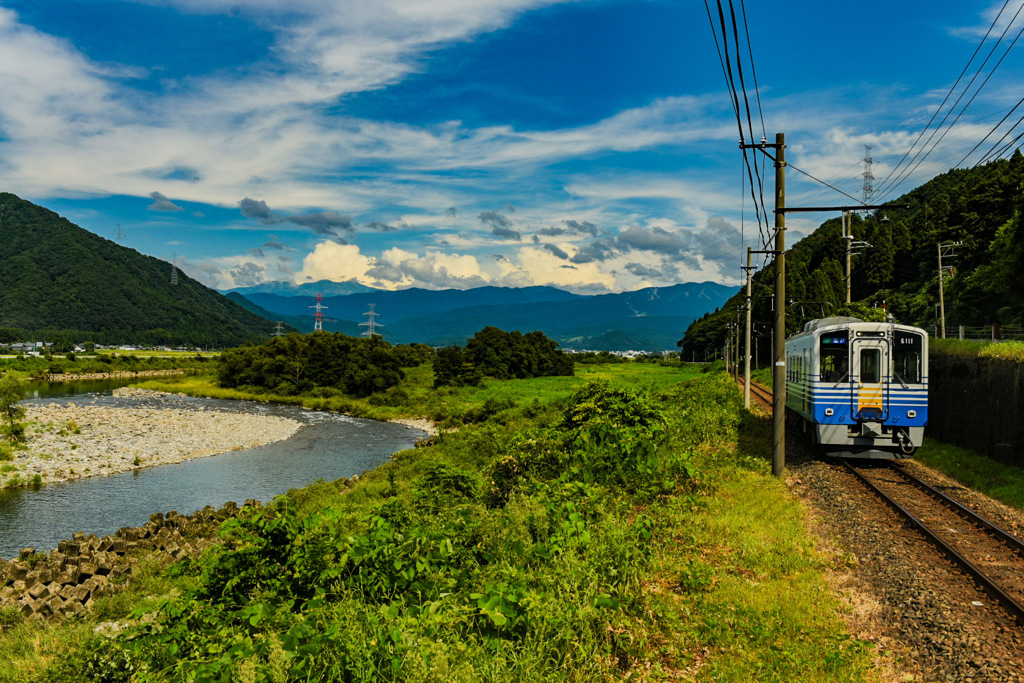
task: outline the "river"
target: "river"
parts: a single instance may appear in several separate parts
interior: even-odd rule
[[[48,551],[78,530],[103,536],[123,527],[143,525],[152,513],[174,510],[186,515],[209,504],[218,507],[231,500],[240,503],[251,498],[266,502],[291,488],[301,487],[317,479],[331,480],[363,473],[386,461],[392,453],[411,447],[425,433],[405,426],[309,410],[293,406],[210,399],[182,398],[156,402],[152,404],[176,408],[254,412],[293,418],[303,425],[291,438],[267,445],[174,464],[32,488],[0,491],[0,558],[12,558],[25,546]],[[139,404],[110,395],[113,389],[139,380],[128,379],[76,382],[77,388],[61,385],[32,385],[27,402],[93,402],[111,406]]]

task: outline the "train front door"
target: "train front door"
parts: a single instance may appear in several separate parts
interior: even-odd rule
[[[867,421],[883,421],[887,419],[889,410],[888,381],[890,361],[890,348],[884,332],[857,331],[851,341],[851,375],[853,390],[851,412],[856,419]]]

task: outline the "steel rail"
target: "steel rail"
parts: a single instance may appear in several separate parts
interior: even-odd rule
[[[890,468],[904,477],[920,489],[933,496],[959,514],[961,514],[996,537],[1001,541],[1011,546],[1024,556],[1024,541],[994,524],[969,508],[913,475],[890,462]]]
[[[761,399],[770,403],[772,402],[773,395],[771,391],[752,381],[751,380],[750,385],[751,392],[755,394]],[[743,383],[743,378],[739,378],[739,383]]]
[[[1024,625],[1024,607],[1001,588],[986,574],[943,540],[905,508],[898,503],[869,480],[848,462],[843,460],[843,465],[871,490],[875,492],[883,501],[898,512],[930,540],[935,545],[977,581],[988,594],[1002,604],[1016,619],[1019,625]]]

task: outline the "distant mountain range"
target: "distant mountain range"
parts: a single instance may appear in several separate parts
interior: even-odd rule
[[[255,286],[239,287],[223,290],[224,294],[237,293],[245,296],[251,293],[269,293],[284,296],[313,296],[320,294],[327,296],[333,296],[380,291],[374,288],[363,285],[353,280],[339,282],[328,280],[320,280],[297,285],[293,283],[284,281],[268,281]]]
[[[578,350],[671,350],[692,321],[721,306],[735,289],[708,281],[602,295],[579,295],[548,286],[517,288],[483,287],[465,290],[440,290],[410,289],[393,291],[375,290],[325,297],[325,330],[358,333],[371,303],[375,306],[382,336],[393,343],[422,342],[436,346],[460,344],[487,325],[524,332],[540,330],[567,348]],[[267,291],[258,291],[258,286],[230,292],[235,301],[244,296],[256,311],[304,330],[312,329],[311,307],[316,300],[313,295],[291,296],[280,294],[285,288],[272,284]],[[332,283],[349,286],[356,283]]]
[[[0,193],[0,327],[9,328],[27,339],[47,339],[64,336],[75,342],[90,340],[102,343],[137,343],[157,345],[195,344],[223,347],[264,340],[273,332],[274,324],[178,271],[173,285],[171,264],[119,245],[75,225],[55,213],[9,193]]]

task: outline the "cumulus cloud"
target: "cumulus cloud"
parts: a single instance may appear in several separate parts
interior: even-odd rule
[[[616,252],[616,247],[613,241],[609,239],[596,239],[577,248],[575,254],[571,257],[570,262],[577,264],[585,264],[605,260]]]
[[[657,252],[665,254],[681,254],[690,244],[680,235],[654,225],[649,230],[642,227],[634,225],[620,232],[616,238],[616,243],[624,247]]]
[[[230,271],[230,275],[235,285],[240,287],[253,286],[259,284],[264,281],[265,267],[252,262],[247,262]]]
[[[304,258],[301,274],[306,277],[315,280],[323,279],[337,281],[342,281],[354,279],[358,281],[365,281],[365,274],[372,265],[371,259],[361,253],[358,245],[342,244],[332,240],[328,240],[318,244],[312,252]]]
[[[272,218],[272,213],[266,202],[261,200],[257,201],[247,197],[239,201],[239,207],[243,216],[250,218],[255,218],[265,223],[272,223],[277,222]]]
[[[624,268],[635,275],[645,278],[660,278],[664,277],[664,273],[657,269],[648,267],[638,263],[627,263]]]
[[[479,214],[478,218],[483,224],[491,229],[491,233],[496,236],[505,239],[521,240],[521,233],[512,228],[513,224],[512,220],[496,211],[484,211]]]
[[[341,215],[338,211],[330,210],[305,214],[284,215],[273,212],[264,200],[256,200],[246,197],[239,202],[239,207],[242,215],[248,218],[254,218],[267,225],[290,223],[311,229],[315,234],[334,237],[344,233],[353,233],[355,227],[352,217]]]
[[[153,211],[174,212],[182,211],[183,208],[172,203],[167,196],[157,191],[153,191],[148,196],[155,201],[147,207],[147,210]]]
[[[544,244],[543,248],[560,259],[565,260],[569,259],[569,254],[557,246],[552,244]]]
[[[566,220],[562,222],[567,226],[568,230],[578,234],[587,234],[595,237],[598,233],[598,227],[592,223],[587,221]]]
[[[290,248],[283,243],[274,235],[270,235],[268,241],[261,245],[262,247],[278,251],[284,251]]]
[[[341,233],[350,233],[354,231],[354,224],[351,217],[342,215],[336,211],[331,210],[301,215],[294,215],[281,218],[280,222],[289,222],[309,228],[318,235],[329,236],[337,235]]]
[[[431,253],[421,256],[396,248],[385,251],[376,261],[375,266],[368,270],[367,275],[385,281],[392,285],[408,286],[413,285],[431,288],[457,288],[462,289],[486,285],[489,280],[476,258],[470,255]]]
[[[393,232],[397,231],[397,228],[382,222],[376,221],[372,221],[364,224],[364,227],[368,228],[375,231],[382,232]]]

